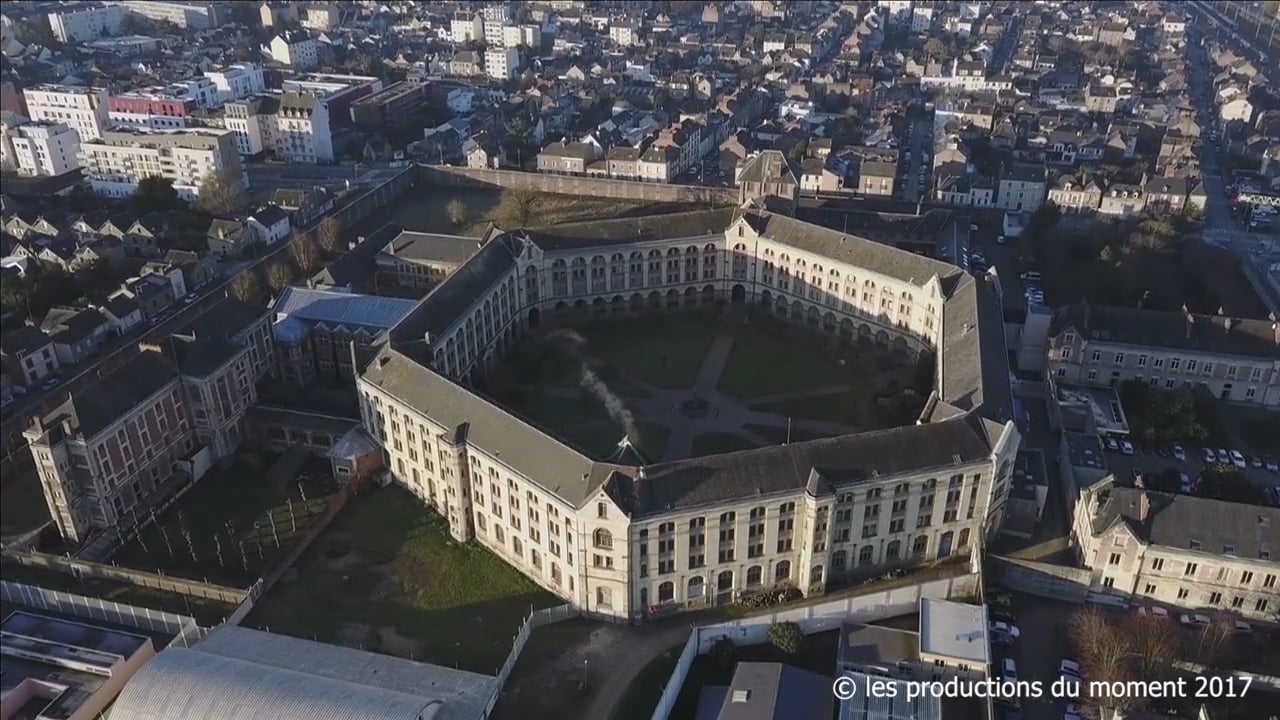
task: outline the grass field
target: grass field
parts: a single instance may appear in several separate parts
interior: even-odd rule
[[[695,437],[692,444],[691,454],[695,457],[732,452],[757,448],[756,444],[736,434],[719,432],[711,432],[701,434]]]
[[[718,385],[720,391],[737,398],[747,400],[759,397],[809,390],[814,388],[847,384],[856,380],[855,373],[821,350],[820,341],[791,331],[781,335],[749,327],[735,332],[735,342]]]
[[[314,519],[326,511],[329,496],[336,488],[327,476],[327,467],[313,468],[299,488],[299,481],[273,482],[268,477],[274,456],[243,452],[229,468],[213,468],[172,506],[137,537],[111,558],[120,565],[151,571],[158,568],[168,573],[235,586],[247,586],[277,562]]]
[[[558,601],[490,552],[475,544],[455,542],[449,535],[445,522],[403,489],[390,487],[372,490],[354,498],[295,565],[297,577],[280,584],[258,603],[245,625],[331,642],[335,641],[372,650],[487,673],[494,673],[508,654],[513,637],[531,609],[554,605]]]
[[[703,313],[689,313],[659,317],[591,324],[577,329],[587,341],[584,351],[592,357],[615,368],[622,374],[659,388],[675,389],[692,387],[714,337],[713,318]]]
[[[873,409],[869,407],[870,398],[863,398],[851,391],[840,393],[751,405],[755,411],[774,413],[783,417],[804,418],[821,421],[842,423],[870,430],[874,424]]]

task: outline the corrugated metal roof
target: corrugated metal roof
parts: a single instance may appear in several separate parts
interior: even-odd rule
[[[112,710],[112,720],[387,720],[479,720],[486,702],[497,686],[493,677],[226,625],[192,648],[169,647],[149,662],[129,681]]]
[[[288,317],[317,322],[333,323],[371,328],[386,329],[398,323],[417,304],[413,300],[375,296],[316,289],[290,287],[284,290],[272,309],[278,320]]]

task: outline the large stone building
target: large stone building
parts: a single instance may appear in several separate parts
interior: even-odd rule
[[[555,594],[592,612],[624,619],[736,599],[745,593],[784,584],[820,594],[830,580],[967,553],[1001,527],[1019,436],[1015,429],[999,299],[986,283],[943,263],[763,209],[771,201],[752,200],[738,208],[602,221],[494,234],[461,268],[419,302],[366,363],[357,382],[364,428],[383,446],[391,477],[446,518],[456,540],[476,540]],[[467,387],[529,328],[563,319],[682,309],[725,302],[748,305],[824,332],[835,342],[875,344],[910,355],[927,350],[939,353],[934,391],[918,425],[649,465],[623,442],[612,458],[594,458],[499,407]],[[788,173],[753,174],[756,183],[776,183]]]
[[[1275,321],[1126,308],[1079,305],[1060,309],[1048,329],[1048,370],[1059,383],[1111,387],[1130,380],[1167,390],[1202,387],[1221,400],[1277,408],[1280,404],[1280,329]]]
[[[1085,490],[1076,508],[1072,531],[1081,561],[1091,572],[1092,591],[1193,609],[1204,608],[1268,620],[1274,619],[1280,606],[1280,509],[1228,502],[1189,495],[1178,495],[1115,486],[1108,481]]]
[[[105,536],[123,534],[191,480],[191,471],[178,470],[203,452],[205,460],[229,457],[242,441],[241,419],[256,397],[255,382],[271,355],[266,314],[230,301],[209,312],[197,328],[156,345],[142,344],[140,353],[111,374],[82,391],[70,394],[62,404],[35,420],[25,433],[53,520],[64,539],[78,544],[100,532]]]

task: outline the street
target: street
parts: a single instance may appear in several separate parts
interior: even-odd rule
[[[266,202],[277,189],[307,190],[316,187],[334,188],[350,185],[378,185],[387,181],[404,171],[402,167],[388,167],[382,164],[348,163],[333,165],[315,165],[288,163],[246,163],[244,167],[251,195],[260,202]]]

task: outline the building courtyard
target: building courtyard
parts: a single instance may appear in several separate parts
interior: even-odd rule
[[[624,437],[648,462],[661,462],[860,432],[913,423],[928,396],[933,370],[931,354],[914,360],[868,343],[833,344],[831,337],[734,306],[724,309],[712,307],[670,315],[627,316],[576,322],[568,316],[553,329],[532,332],[490,374],[488,392],[504,406],[601,460],[616,455]]]

